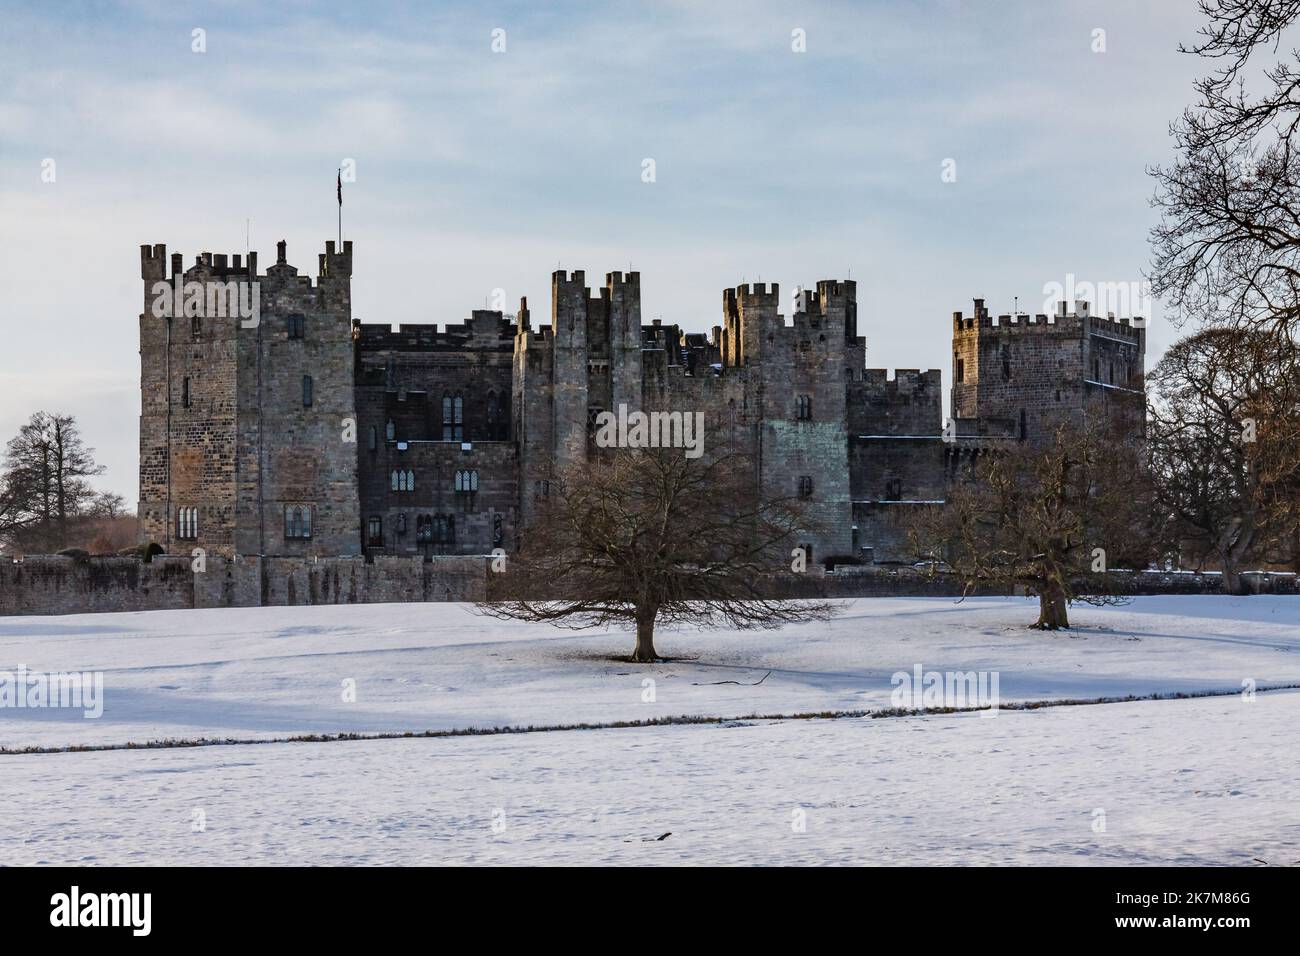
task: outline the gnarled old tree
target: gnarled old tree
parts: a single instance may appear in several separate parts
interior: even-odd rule
[[[1205,329],[1171,346],[1149,377],[1148,440],[1160,544],[1186,567],[1218,567],[1224,593],[1247,593],[1240,573],[1245,566],[1292,560],[1300,463],[1297,441],[1300,437],[1300,365],[1295,348],[1264,332],[1230,328]]]
[[[1025,587],[1038,595],[1040,611],[1034,628],[1052,630],[1069,627],[1068,605],[1075,600],[1098,605],[1119,602],[1114,568],[1137,562],[1146,565],[1145,528],[1150,508],[1140,445],[1095,423],[1078,426],[1062,423],[1052,427],[1050,443],[1007,442],[990,445],[974,458],[969,470],[952,481],[945,506],[931,509],[916,517],[909,528],[910,544],[919,555],[944,561],[968,594],[982,586]]]
[[[1182,50],[1204,58],[1211,71],[1196,83],[1196,100],[1170,128],[1179,154],[1172,165],[1150,170],[1157,183],[1153,204],[1162,216],[1151,236],[1153,251],[1152,291],[1175,310],[1176,318],[1192,318],[1207,325],[1253,329],[1294,344],[1300,331],[1300,156],[1300,51],[1278,57],[1279,48],[1293,41],[1292,30],[1300,19],[1300,3],[1295,0],[1201,0],[1199,7],[1207,19],[1199,42]]]
[[[659,659],[653,640],[657,624],[720,623],[741,629],[778,627],[786,623],[830,618],[836,607],[830,603],[776,598],[769,582],[773,572],[790,571],[799,534],[810,530],[805,508],[799,497],[764,497],[754,491],[755,462],[747,455],[724,448],[714,436],[703,457],[688,458],[681,448],[610,449],[553,479],[540,515],[524,530],[520,552],[505,559],[503,571],[489,576],[489,601],[478,607],[491,616],[546,622],[579,630],[621,621],[635,626],[636,639],[631,661],[650,662]]]

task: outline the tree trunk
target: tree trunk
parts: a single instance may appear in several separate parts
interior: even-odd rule
[[[646,611],[638,610],[636,621],[636,643],[632,661],[646,663],[657,661],[658,657],[653,644],[654,624],[657,613],[657,608]]]
[[[1237,518],[1233,523],[1234,536],[1224,544],[1221,550],[1221,587],[1222,593],[1234,595],[1246,595],[1250,593],[1245,581],[1241,576],[1240,569],[1243,562],[1249,560],[1256,534],[1254,521]]]
[[[1068,614],[1068,601],[1063,587],[1057,582],[1045,582],[1038,588],[1040,601],[1040,616],[1034,627],[1046,630],[1069,629]]]
[[[1250,593],[1241,575],[1236,566],[1225,561],[1222,569],[1221,580],[1221,592],[1229,595],[1246,595]]]

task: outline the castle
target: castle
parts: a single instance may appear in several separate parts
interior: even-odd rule
[[[911,508],[941,502],[962,461],[997,442],[1040,439],[1048,422],[1122,410],[1140,429],[1146,332],[1141,321],[1090,315],[1087,303],[1059,304],[1054,315],[991,315],[978,298],[971,316],[953,313],[951,420],[943,423],[941,371],[867,369],[854,282],[824,280],[793,295],[790,322],[782,316],[778,285],[746,284],[723,292],[721,323],[707,335],[641,319],[640,273],[609,272],[594,296],[582,271],[553,273],[549,323],[535,322],[525,298],[515,315],[476,309],[460,324],[385,326],[354,321],[351,310],[352,242],[328,242],[313,279],[289,264],[281,241],[275,263],[259,274],[257,255],[200,254],[189,268],[163,245],[140,247],[145,306],[140,318],[141,391],[139,520],[141,537],[170,551],[281,557],[480,555],[515,547],[521,529],[547,496],[555,470],[588,457],[599,412],[618,408],[699,411],[742,443],[757,463],[757,482],[766,494],[803,496],[819,530],[805,542],[815,563],[908,561],[902,527]],[[252,322],[205,314],[202,303],[241,284],[256,286],[261,311]],[[156,304],[165,286],[195,290],[194,304],[160,318]]]

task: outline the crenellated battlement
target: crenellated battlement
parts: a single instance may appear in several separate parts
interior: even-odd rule
[[[884,392],[917,391],[930,389],[939,390],[942,386],[942,371],[937,369],[924,370],[899,368],[894,370],[883,368],[868,368],[863,370],[862,381],[867,388],[880,390]]]
[[[487,347],[508,351],[512,349],[517,326],[500,311],[488,310],[473,310],[468,321],[460,323],[447,323],[444,329],[438,323],[392,325],[354,321],[354,339],[363,351],[394,350],[472,350]]]
[[[146,281],[168,280],[166,244],[149,245],[145,244],[140,246],[141,264],[141,278]]]
[[[185,269],[183,253],[175,252],[168,258],[166,244],[141,245],[141,277],[145,282],[171,281],[177,278],[187,281],[196,281],[298,277],[298,269],[287,263],[287,243],[283,239],[277,243],[277,260],[263,275],[258,273],[258,252],[225,254],[206,251],[195,254],[193,264]],[[306,284],[316,286],[322,280],[349,280],[352,274],[353,245],[351,240],[345,241],[340,252],[334,240],[325,242],[325,252],[318,254],[317,282],[301,277]]]
[[[984,299],[975,298],[973,313],[968,316],[961,311],[953,311],[953,332],[958,335],[970,332],[1001,332],[1014,333],[1029,329],[1041,329],[1065,332],[1076,332],[1085,328],[1113,334],[1126,335],[1136,340],[1146,325],[1146,319],[1141,316],[1116,318],[1112,312],[1102,316],[1091,313],[1089,302],[1080,300],[1074,303],[1074,311],[1069,311],[1069,302],[1059,302],[1054,314],[1004,313],[994,316],[984,306]]]
[[[571,272],[567,272],[564,270],[557,270],[552,273],[552,282],[553,288],[558,286],[569,285],[578,286],[586,290],[585,275],[585,270],[575,270]]]
[[[769,283],[744,283],[732,289],[724,290],[724,300],[729,299],[740,301],[760,301],[766,303],[776,303],[779,299],[779,283]]]

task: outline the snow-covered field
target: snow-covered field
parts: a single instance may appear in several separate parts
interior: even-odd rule
[[[1277,691],[1246,700],[1240,695],[967,715],[767,721],[481,736],[0,756],[0,863],[434,863],[438,862],[873,863],[1299,863],[1300,692]],[[574,632],[481,618],[459,605],[396,605],[227,610],[0,619],[0,669],[104,671],[105,711],[97,721],[66,711],[0,708],[0,747],[51,746],[222,736],[272,738],[304,733],[377,732],[635,720],[689,714],[730,716],[887,708],[895,670],[998,670],[1002,701],[1205,691],[1300,682],[1300,598],[1150,597],[1121,608],[1074,608],[1075,632],[1051,635],[1028,631],[1033,602],[1014,599],[877,599],[854,601],[837,621],[768,632],[687,631],[660,636],[659,651],[681,659],[645,668],[611,659],[631,648],[627,633]],[[344,681],[355,681],[356,702],[344,702]]]
[[[1073,608],[1075,632],[1046,634],[1025,628],[1036,616],[1036,602],[1022,599],[870,599],[855,601],[836,620],[768,632],[688,631],[659,635],[657,650],[680,661],[647,667],[613,660],[631,652],[632,638],[626,632],[579,632],[480,617],[466,604],[421,604],[263,608],[0,619],[0,670],[103,671],[105,708],[99,720],[66,710],[0,709],[0,747],[136,742],[173,737],[269,737],[347,731],[375,732],[632,720],[688,714],[736,716],[888,707],[892,674],[921,664],[926,670],[998,671],[1004,701],[1240,689],[1245,678],[1263,685],[1300,682],[1300,600],[1293,598],[1147,597],[1121,608]],[[344,701],[344,681],[355,681],[355,701]],[[647,677],[655,681],[653,702],[642,685]]]

